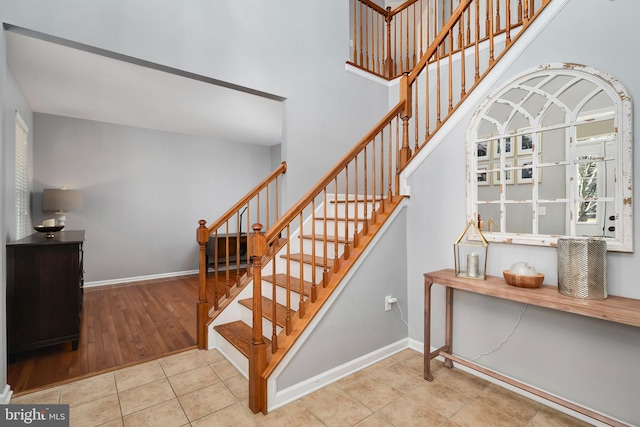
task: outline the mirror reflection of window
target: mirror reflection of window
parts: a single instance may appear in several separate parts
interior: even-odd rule
[[[474,116],[469,131],[469,173],[474,173],[469,180],[467,217],[472,218],[481,217],[490,241],[505,241],[532,244],[554,244],[559,235],[607,237],[610,250],[632,251],[631,164],[631,99],[620,82],[598,70],[573,64],[570,68],[560,64],[554,66],[546,65],[515,79],[486,100]]]

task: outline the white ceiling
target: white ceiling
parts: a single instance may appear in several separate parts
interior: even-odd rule
[[[43,113],[206,137],[217,140],[272,146],[280,143],[282,135],[281,98],[251,90],[174,70],[165,71],[156,64],[136,64],[116,55],[106,55],[44,39],[14,31],[6,31],[7,61],[33,111]]]

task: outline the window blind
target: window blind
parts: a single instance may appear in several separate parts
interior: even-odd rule
[[[27,153],[29,128],[28,127],[18,112],[16,112],[15,129],[15,180],[16,238],[20,239],[28,235],[27,228],[29,216],[29,200],[28,177],[28,157]]]

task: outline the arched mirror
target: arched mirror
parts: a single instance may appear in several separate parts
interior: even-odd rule
[[[468,220],[478,221],[488,241],[541,245],[555,245],[560,236],[589,236],[606,238],[609,250],[632,252],[632,156],[631,99],[620,82],[599,70],[575,64],[558,64],[541,66],[516,78],[487,99],[475,114],[468,130],[467,145]]]

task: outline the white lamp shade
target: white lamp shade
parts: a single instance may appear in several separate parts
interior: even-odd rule
[[[81,210],[83,205],[83,197],[82,192],[76,190],[56,189],[43,189],[43,196],[42,209],[45,211],[74,211]]]

